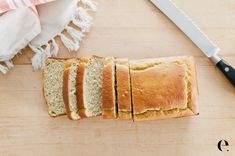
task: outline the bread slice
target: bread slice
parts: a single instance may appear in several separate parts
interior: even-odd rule
[[[103,75],[103,87],[102,91],[103,101],[103,111],[102,115],[104,119],[116,119],[117,117],[116,99],[115,86],[115,58],[109,57],[111,58],[105,58],[104,64]]]
[[[72,64],[68,67],[65,69],[64,74],[63,81],[64,79],[63,86],[63,97],[66,109],[67,115],[70,119],[75,120],[81,119],[78,113],[77,100],[76,90],[77,80],[77,68],[79,64],[79,59],[78,61]]]
[[[117,91],[118,113],[119,119],[132,119],[132,113],[131,94],[130,78],[129,67],[129,63],[128,59],[117,59],[116,62],[116,75],[117,87]]]
[[[82,118],[87,117],[97,116],[102,114],[102,101],[103,103],[102,96],[103,75],[103,69],[104,65],[103,62],[103,58],[102,58],[94,56],[87,58],[83,58],[80,60],[80,64],[78,65],[78,69],[77,74],[78,72],[77,83],[77,98],[78,104],[79,114]]]
[[[43,73],[43,88],[44,94],[48,107],[48,111],[50,116],[54,117],[66,114],[65,103],[64,105],[63,94],[63,75],[65,68],[75,61],[77,60],[73,59],[62,59],[48,58],[45,63],[45,67]]]
[[[133,61],[130,62],[132,86],[133,113],[135,121],[149,120],[158,119],[162,119],[195,115],[199,114],[197,101],[198,97],[198,92],[196,74],[195,65],[193,57],[174,57],[172,58],[167,58],[153,59]]]

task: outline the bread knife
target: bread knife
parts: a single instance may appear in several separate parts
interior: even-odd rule
[[[209,39],[207,35],[203,32],[201,30],[190,18],[190,17],[185,14],[172,0],[149,0],[158,8],[172,21],[192,40],[211,61],[218,67],[227,78],[233,85],[235,88],[235,69],[228,63],[217,54],[220,50],[220,48]]]

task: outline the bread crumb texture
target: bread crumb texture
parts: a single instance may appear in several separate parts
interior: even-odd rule
[[[69,106],[71,113],[71,118],[75,120],[81,119],[80,118],[80,116],[78,114],[77,99],[76,92],[76,87],[77,71],[77,66],[79,65],[79,61],[77,62],[72,64],[71,67],[69,75],[69,84],[68,82],[69,88],[68,86],[69,90],[69,94],[68,92],[69,100]]]
[[[62,89],[63,85],[63,73],[65,69],[67,64],[66,61],[62,60],[51,59],[47,59],[45,67],[43,77],[44,75],[44,95],[46,99],[46,101],[48,105],[49,114],[54,117],[60,115],[62,115],[66,113],[65,105],[64,105]]]
[[[103,66],[104,68],[103,59],[98,58],[95,57],[91,58],[87,64],[85,71],[85,82],[84,86],[85,100],[86,113],[88,117],[91,116],[96,116],[102,114],[102,93],[103,75]]]

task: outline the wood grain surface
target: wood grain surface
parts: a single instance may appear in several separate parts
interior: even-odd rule
[[[83,156],[96,155],[108,156],[113,155],[155,156],[159,155],[166,156],[210,156],[235,155],[235,90],[219,71],[183,33],[147,0],[99,0],[99,11],[94,14],[94,26],[82,43],[81,48],[77,53],[67,51],[61,45],[60,57],[79,57],[91,55],[126,57],[131,59],[185,55],[195,55],[198,71],[200,98],[200,115],[196,117],[155,121],[139,122],[108,120],[102,120],[100,117],[73,122],[66,117],[54,118],[49,117],[46,105],[42,95],[42,86],[41,71],[34,72],[29,62],[34,53],[26,48],[23,53],[14,59],[15,67],[6,75],[0,74],[0,156],[9,156],[34,155],[41,156],[54,155],[58,156],[75,155]],[[195,21],[221,49],[221,55],[235,66],[235,0],[173,0],[192,17]],[[224,148],[224,152],[218,151],[217,144],[221,140],[227,140],[230,146]]]

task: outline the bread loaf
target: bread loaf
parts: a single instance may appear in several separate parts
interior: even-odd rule
[[[108,119],[113,119],[117,118],[117,112],[116,101],[115,84],[115,59],[113,58],[105,58],[104,64],[103,75],[103,87],[102,91],[103,101],[103,112],[102,114],[103,118]]]
[[[87,117],[97,116],[102,114],[102,101],[103,103],[102,96],[103,76],[103,66],[104,66],[103,62],[103,58],[92,56],[92,57],[80,59],[80,63],[79,63],[77,71],[78,76],[77,79],[77,98],[78,104],[79,114],[82,118]]]
[[[46,60],[45,67],[43,74],[44,94],[48,107],[49,114],[54,117],[61,115],[67,114],[70,119],[77,120],[81,118],[97,116],[102,114],[103,118],[116,119],[114,118],[125,119],[133,119],[137,121],[172,118],[195,115],[199,115],[198,102],[198,88],[194,58],[189,56],[151,59],[135,60],[108,58],[103,58],[94,56],[78,59],[62,59],[50,58]]]
[[[195,115],[199,114],[197,102],[198,96],[198,92],[196,76],[195,65],[193,57],[177,57],[175,58],[166,58],[154,59],[131,61],[130,64],[130,74],[131,72],[133,110],[134,120],[137,121],[159,119],[163,119],[167,118],[188,116]]]
[[[48,111],[50,116],[54,117],[66,114],[65,103],[64,105],[63,96],[63,75],[65,68],[71,64],[72,63],[76,61],[76,59],[60,59],[50,58],[46,60],[45,64],[45,68],[43,74],[43,82],[44,88],[43,86],[44,95],[46,102],[48,106]]]
[[[117,89],[117,93],[118,111],[118,115],[120,119],[132,119],[131,93],[131,89],[130,82],[131,81],[130,77],[129,68],[129,64],[128,59],[117,59],[116,62],[116,73]]]

